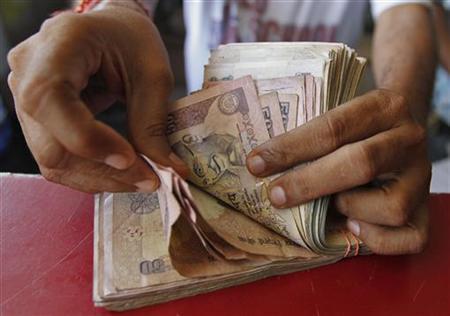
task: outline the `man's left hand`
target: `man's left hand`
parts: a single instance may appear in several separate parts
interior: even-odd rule
[[[336,193],[335,200],[337,210],[348,217],[347,226],[356,235],[374,252],[380,254],[396,254],[420,252],[426,244],[428,232],[428,219],[427,200],[431,175],[431,166],[427,158],[425,129],[411,117],[406,98],[387,90],[375,90],[342,105],[285,134],[276,137],[252,151],[247,158],[248,169],[256,176],[262,177],[279,173],[298,165],[302,165],[273,180],[269,187],[271,203],[279,209],[298,205],[322,196]]]

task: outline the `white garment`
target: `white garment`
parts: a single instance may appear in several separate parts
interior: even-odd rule
[[[189,92],[197,90],[201,87],[203,79],[203,67],[207,62],[210,50],[222,43],[235,42],[274,41],[330,41],[343,42],[351,46],[355,46],[363,30],[364,16],[368,2],[364,0],[340,0],[330,1],[318,0],[312,1],[274,0],[184,0],[184,14],[186,29],[185,56],[185,65],[188,89]],[[383,12],[391,7],[401,4],[419,3],[429,5],[431,1],[381,1],[371,0],[372,14],[375,19]]]

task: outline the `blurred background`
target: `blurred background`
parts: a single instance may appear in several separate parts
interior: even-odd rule
[[[29,173],[40,173],[24,139],[14,111],[14,103],[7,84],[7,77],[9,70],[6,60],[7,51],[16,45],[38,31],[41,24],[52,12],[67,9],[72,1],[66,0],[0,0],[0,172]],[[433,101],[433,109],[428,123],[429,137],[429,155],[433,165],[432,192],[448,192],[450,188],[450,82],[448,68],[440,66],[437,72],[436,86]],[[176,86],[171,99],[178,98],[186,94],[184,68],[183,47],[185,34],[182,11],[182,0],[165,0],[159,2],[155,10],[154,19],[168,50],[175,77]],[[122,133],[126,135],[125,112],[123,105],[117,104],[100,115],[99,119],[109,124]],[[369,11],[366,15],[365,33],[357,48],[359,55],[368,57],[370,66],[371,39],[373,30],[373,22]],[[369,66],[360,88],[359,94],[369,90],[374,86]],[[446,12],[447,26],[449,28],[449,11]]]

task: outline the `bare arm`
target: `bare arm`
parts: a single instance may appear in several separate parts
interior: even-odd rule
[[[283,208],[295,206],[327,194],[335,194],[334,199],[337,210],[348,217],[347,228],[360,239],[375,253],[384,254],[414,253],[422,250],[426,243],[428,234],[428,214],[426,201],[428,196],[431,168],[426,156],[426,137],[424,128],[433,81],[436,58],[430,15],[427,8],[415,5],[401,5],[388,10],[379,17],[374,46],[374,66],[378,89],[356,98],[287,133],[274,138],[252,151],[247,158],[248,169],[257,176],[272,175],[304,162],[314,160],[273,180],[269,187],[269,198],[276,207]]]
[[[15,100],[16,111],[27,142],[45,178],[87,192],[105,191],[110,192],[132,191],[153,192],[159,184],[158,178],[137,153],[141,153],[162,164],[169,164],[181,174],[186,174],[185,167],[171,150],[165,138],[166,104],[171,90],[173,79],[165,48],[157,30],[141,5],[135,1],[104,0],[92,11],[80,14],[69,12],[62,13],[44,22],[39,32],[9,51],[8,60],[11,70],[8,81]],[[97,120],[94,115],[118,100],[124,101],[127,107],[128,139],[119,134],[109,126]]]
[[[436,61],[436,51],[431,16],[428,8],[418,5],[402,5],[393,8],[383,13],[378,20],[374,38],[374,45],[373,49],[375,78],[378,88],[384,88],[398,93],[406,98],[412,114],[417,121],[425,125],[428,112],[429,101],[431,97]]]
[[[444,68],[450,73],[450,28],[448,23],[446,19],[446,13],[444,9],[441,5],[435,4],[433,6],[433,19],[438,45],[439,61]]]

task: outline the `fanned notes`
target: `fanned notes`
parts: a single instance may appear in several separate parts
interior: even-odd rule
[[[340,43],[248,43],[223,45],[211,52],[209,64],[205,66],[205,80],[203,89],[171,104],[168,110],[167,137],[172,148],[191,170],[187,183],[171,169],[148,162],[161,179],[161,188],[155,194],[123,193],[97,195],[95,221],[94,300],[96,305],[115,310],[123,310],[161,302],[255,280],[273,275],[306,269],[332,263],[346,256],[368,251],[365,246],[345,229],[344,219],[336,214],[328,214],[328,198],[324,197],[300,206],[288,209],[276,209],[269,202],[267,188],[272,178],[257,178],[249,173],[245,164],[246,157],[251,150],[272,138],[289,131],[303,124],[353,97],[364,68],[365,59],[357,56],[354,50]]]

